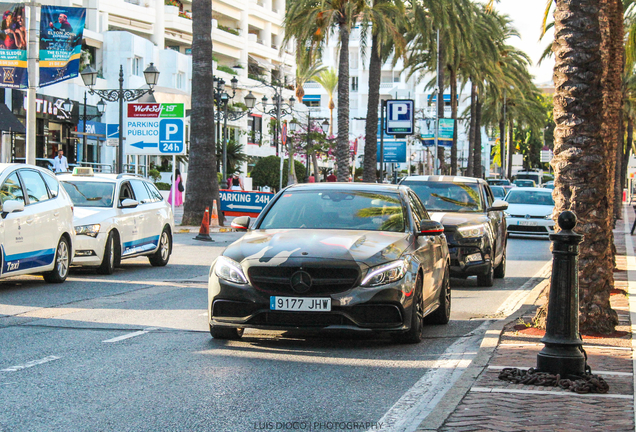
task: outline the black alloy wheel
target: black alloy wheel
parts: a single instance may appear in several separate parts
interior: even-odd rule
[[[503,256],[502,254],[502,259],[499,265],[495,268],[494,273],[494,277],[500,279],[501,279],[505,277],[506,267],[506,249],[504,246]]]
[[[451,307],[451,293],[449,269],[450,268],[446,267],[444,278],[440,291],[439,300],[439,305],[436,310],[426,317],[426,323],[437,325],[445,325],[450,321]]]
[[[412,344],[421,342],[423,338],[424,316],[423,283],[421,273],[418,273],[415,284],[413,302],[411,308],[411,320],[410,329],[403,333],[396,334],[395,339],[401,343],[410,343]]]

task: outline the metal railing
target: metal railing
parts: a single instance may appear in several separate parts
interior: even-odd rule
[[[112,165],[103,163],[81,162],[79,162],[79,166],[92,167],[94,172],[105,173],[114,173],[114,169]]]

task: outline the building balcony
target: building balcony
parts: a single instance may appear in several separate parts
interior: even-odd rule
[[[122,0],[116,1],[100,2],[100,8],[103,12],[107,12],[109,17],[108,22],[109,26],[134,32],[138,32],[146,34],[152,34],[155,21],[155,12],[154,8],[147,7],[145,2],[139,2],[140,4],[135,4]]]
[[[189,36],[190,40],[192,39],[192,20],[179,15],[179,9],[175,6],[165,5],[164,24],[166,30],[170,29],[184,34]]]

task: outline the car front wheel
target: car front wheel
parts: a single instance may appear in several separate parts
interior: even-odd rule
[[[492,287],[494,284],[494,269],[493,267],[492,262],[488,265],[488,267],[485,273],[477,276],[478,286],[485,287]]]
[[[159,248],[154,254],[149,256],[149,260],[152,266],[163,266],[167,265],[170,257],[172,245],[172,239],[169,231],[167,227],[163,229],[159,242]]]
[[[406,332],[395,335],[395,339],[399,342],[404,343],[420,343],[423,337],[424,318],[423,314],[424,312],[423,291],[423,283],[421,274],[418,274],[415,286],[413,303],[411,307],[411,320],[410,329]]]
[[[59,242],[56,251],[53,270],[44,274],[45,281],[51,283],[61,283],[65,281],[68,275],[70,263],[70,252],[69,241],[64,237],[62,237]]]
[[[439,301],[439,306],[436,310],[426,317],[426,322],[435,325],[445,325],[450,321],[451,307],[451,292],[449,270],[446,268],[443,282],[440,290]]]
[[[115,243],[115,236],[112,230],[109,234],[107,239],[102,262],[100,266],[97,270],[97,273],[107,275],[113,274],[118,258],[117,247]]]

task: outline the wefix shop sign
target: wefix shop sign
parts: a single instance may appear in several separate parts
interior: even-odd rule
[[[127,114],[125,123],[126,149],[126,154],[153,155],[180,155],[186,153],[185,143],[184,104],[154,103],[128,103],[127,108]]]

